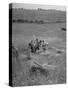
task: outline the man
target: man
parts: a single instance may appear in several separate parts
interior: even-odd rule
[[[36,38],[33,34],[33,41],[32,39],[29,43],[29,46],[31,50],[32,53],[36,53],[37,50],[39,50],[39,43],[38,38]]]
[[[48,47],[48,43],[43,40],[43,43],[42,46],[44,52],[47,48]]]

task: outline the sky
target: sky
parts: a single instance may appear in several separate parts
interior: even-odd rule
[[[13,3],[12,6],[14,8],[18,8],[31,9],[35,9],[39,8],[46,9],[54,9],[64,11],[66,11],[66,6],[62,6],[50,5],[46,5],[34,4],[29,4],[17,3]]]

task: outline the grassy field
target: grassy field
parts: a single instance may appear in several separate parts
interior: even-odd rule
[[[62,31],[61,28],[65,28],[66,27],[66,23],[49,24],[32,24],[22,23],[24,24],[20,23],[13,23],[12,26],[12,41],[15,47],[17,47],[19,51],[19,56],[18,58],[14,57],[13,58],[13,86],[17,86],[38,85],[55,84],[67,83],[66,82],[66,31]],[[41,38],[46,40],[49,44],[47,51],[46,50],[45,54],[37,55],[33,55],[33,57],[30,57],[30,59],[27,58],[28,54],[29,56],[29,51],[27,49],[27,45],[29,41],[30,40],[31,40],[33,35],[34,35],[41,39]],[[33,67],[34,65],[34,61],[38,62],[39,64],[43,66],[43,64],[45,68],[45,65],[46,67],[47,68],[43,69],[40,67],[38,68],[37,66]],[[48,64],[50,68],[49,69],[45,64]],[[55,65],[55,69],[54,67]]]
[[[50,40],[51,42],[56,41],[60,41],[60,39],[63,39],[65,42],[66,37],[64,36],[66,36],[66,32],[62,31],[61,28],[63,27],[67,27],[65,26],[66,24],[65,23],[53,24],[42,24],[44,25],[36,24],[25,24],[17,23],[13,23],[12,32],[13,38],[12,36],[14,44],[16,44],[17,41],[17,45],[24,42],[28,42],[28,40],[29,40],[34,36],[32,35],[36,35],[38,37],[44,38]],[[53,39],[55,40],[52,40]]]

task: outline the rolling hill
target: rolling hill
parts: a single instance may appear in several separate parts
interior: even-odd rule
[[[41,10],[35,9],[37,10],[33,9],[23,9],[21,8],[15,9],[16,8],[12,9],[12,19],[18,21],[19,23],[19,21],[23,22],[27,22],[30,23],[28,22],[33,23],[40,23],[38,22],[45,23],[55,23],[62,22],[66,22],[66,12],[65,11],[51,10]]]

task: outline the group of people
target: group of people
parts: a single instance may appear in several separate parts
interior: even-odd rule
[[[48,45],[47,41],[46,43],[45,40],[39,40],[38,38],[34,38],[36,39],[31,40],[28,45],[32,53],[35,53],[41,51],[45,51]]]

